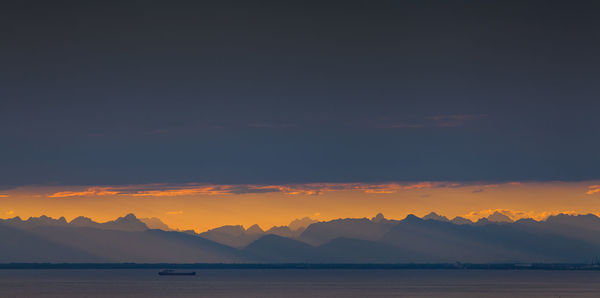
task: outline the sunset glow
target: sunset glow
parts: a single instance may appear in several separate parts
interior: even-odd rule
[[[320,183],[285,185],[226,185],[186,184],[178,185],[160,184],[117,186],[69,187],[21,187],[5,191],[1,202],[3,218],[18,216],[25,218],[46,215],[57,218],[62,216],[72,219],[83,214],[97,221],[108,221],[131,212],[140,217],[157,217],[173,228],[194,230],[199,232],[227,224],[240,224],[246,226],[257,224],[264,228],[288,224],[292,220],[306,216],[323,221],[339,218],[354,217],[372,217],[381,212],[388,218],[402,219],[409,214],[422,216],[432,211],[450,218],[458,216],[476,220],[498,211],[513,219],[528,218],[539,220],[558,213],[575,214],[600,213],[600,194],[596,181],[580,182],[527,182],[487,183],[442,182],[344,183]]]

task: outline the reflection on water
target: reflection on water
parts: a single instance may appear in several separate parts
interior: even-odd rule
[[[5,297],[600,297],[600,272],[590,271],[442,270],[355,270],[241,269],[196,270],[197,276],[157,276],[158,270],[137,269],[127,270],[0,270],[0,296]]]

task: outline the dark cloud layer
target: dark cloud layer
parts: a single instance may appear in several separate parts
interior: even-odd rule
[[[593,1],[307,1],[292,3],[277,1],[254,2],[242,1],[121,1],[117,2],[53,1],[4,1],[0,10],[0,65],[0,185],[5,186],[35,184],[124,184],[161,182],[264,183],[286,183],[351,181],[436,180],[454,181],[473,180],[565,180],[598,179],[600,164],[599,101],[600,4]]]

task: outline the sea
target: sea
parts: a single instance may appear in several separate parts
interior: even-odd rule
[[[466,297],[600,297],[600,271],[524,270],[470,270],[364,269],[206,269],[196,270],[196,276],[159,276],[157,269],[1,269],[0,273],[0,297],[261,297]]]

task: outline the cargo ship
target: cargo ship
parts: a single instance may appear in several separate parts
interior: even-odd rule
[[[185,275],[189,276],[190,275],[194,275],[197,273],[192,271],[184,272],[178,271],[171,269],[165,269],[158,272],[158,275],[174,275],[178,276]]]

